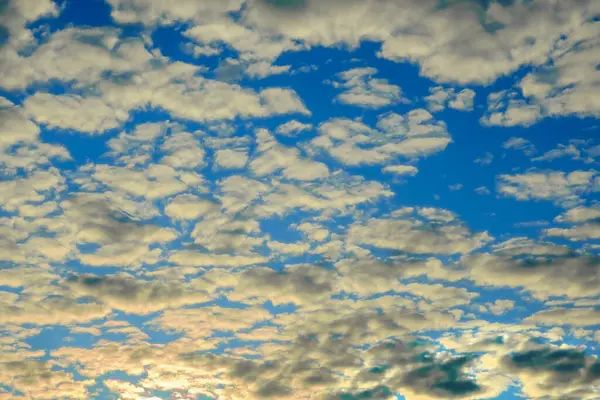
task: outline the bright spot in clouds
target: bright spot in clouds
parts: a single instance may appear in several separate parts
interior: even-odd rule
[[[0,363],[0,399],[200,399],[204,400],[301,399],[600,399],[600,263],[600,69],[600,2],[593,0],[562,1],[314,0],[10,0],[0,1]]]

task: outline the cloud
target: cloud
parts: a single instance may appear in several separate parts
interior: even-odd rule
[[[466,269],[467,277],[479,285],[485,286],[521,288],[531,292],[534,297],[541,299],[546,299],[551,296],[564,296],[571,297],[594,296],[598,294],[597,282],[600,278],[600,274],[593,258],[588,255],[574,256],[561,258],[557,257],[549,258],[517,258],[487,254],[469,255],[460,262]]]
[[[277,127],[276,132],[281,135],[288,136],[295,136],[303,132],[308,131],[312,129],[313,125],[309,123],[303,123],[296,120],[291,120]]]
[[[105,101],[113,107],[130,110],[146,107],[151,107],[166,110],[176,117],[182,119],[201,122],[219,120],[230,120],[235,118],[266,117],[274,115],[294,113],[310,115],[310,112],[296,93],[292,89],[274,87],[266,88],[258,92],[237,85],[215,80],[206,79],[198,75],[198,67],[181,63],[174,63],[136,75],[135,81],[115,82],[105,81],[99,84],[99,89]]]
[[[102,305],[94,302],[79,302],[72,298],[50,293],[42,293],[35,295],[25,293],[18,295],[3,291],[0,300],[0,322],[3,324],[15,324],[20,325],[24,324],[43,325],[67,325],[77,323],[84,323],[105,317],[109,313],[109,309]]]
[[[266,263],[269,259],[266,257],[256,255],[254,256],[238,255],[216,254],[210,254],[183,250],[181,251],[173,251],[169,257],[169,261],[177,265],[196,267],[211,267],[215,266],[220,267],[236,267]]]
[[[365,223],[355,223],[349,228],[348,239],[352,243],[402,251],[413,254],[447,254],[468,253],[482,246],[492,238],[486,232],[475,234],[471,233],[467,228],[456,222],[444,223],[433,223],[436,217],[423,220],[408,218],[394,218],[378,219],[374,218]]]
[[[375,109],[395,104],[406,100],[402,96],[402,92],[400,87],[389,83],[386,79],[378,79],[371,77],[378,72],[375,68],[356,68],[342,72],[337,75],[340,80],[332,83],[334,87],[344,89],[342,93],[338,94],[336,98],[341,103],[367,108]]]
[[[532,125],[542,119],[542,111],[539,105],[529,103],[525,100],[515,99],[517,95],[515,92],[503,91],[501,92],[492,93],[488,95],[487,104],[487,112],[480,120],[483,125],[490,126],[502,126],[506,127],[523,126],[527,127]]]
[[[184,220],[193,220],[208,216],[209,216],[218,212],[220,208],[219,204],[214,201],[202,198],[189,194],[184,194],[171,199],[165,208],[165,214],[172,218]]]
[[[0,206],[5,210],[11,212],[15,211],[22,206],[28,203],[39,203],[52,198],[54,194],[65,190],[65,179],[57,168],[50,168],[43,171],[39,170],[33,172],[28,176],[23,177],[12,180],[5,180],[0,183]]]
[[[301,305],[305,303],[313,304],[320,299],[328,299],[334,292],[334,280],[335,272],[318,266],[302,265],[290,265],[282,271],[277,271],[264,267],[250,269],[241,274],[231,298],[248,302],[252,298],[262,299],[264,301],[269,300],[274,304],[280,304],[295,303]]]
[[[107,0],[112,7],[111,16],[120,23],[127,23],[143,22],[147,24],[169,24],[179,20],[184,21],[205,18],[209,21],[216,16],[222,14],[238,10],[243,2],[242,0],[228,0],[215,6],[208,3],[191,0],[162,2],[153,0],[149,2],[138,0]]]
[[[18,170],[22,170],[31,172],[40,167],[48,166],[54,161],[64,161],[71,160],[71,156],[68,150],[61,145],[48,143],[40,141],[40,128],[27,118],[22,108],[5,99],[0,97],[0,150],[0,167],[3,173],[9,175],[15,175]]]
[[[404,115],[388,113],[379,116],[376,130],[363,123],[344,118],[331,119],[319,125],[318,130],[320,135],[309,143],[311,149],[323,149],[343,164],[353,166],[364,164],[381,164],[400,157],[411,158],[415,159],[427,156],[444,150],[451,141],[444,122],[436,121],[430,113],[422,109],[415,109]]]
[[[257,141],[257,150],[255,155],[249,164],[249,168],[252,173],[257,176],[263,176],[272,174],[280,170],[284,177],[292,180],[309,181],[326,177],[330,175],[329,168],[323,163],[314,161],[306,157],[302,157],[299,150],[295,148],[284,146],[278,143],[271,133],[264,129],[256,131]]]
[[[383,172],[401,176],[403,175],[414,176],[418,173],[418,169],[416,167],[409,165],[393,165],[391,166],[387,166],[383,168]]]
[[[568,228],[549,228],[544,231],[545,235],[552,237],[563,237],[568,239],[572,241],[578,241],[594,239],[600,239],[600,224],[596,223],[590,223]]]
[[[571,144],[567,146],[559,144],[557,149],[551,150],[545,153],[541,156],[533,158],[532,161],[550,161],[559,158],[566,157],[570,157],[573,159],[577,160],[581,158],[581,153],[579,149],[575,145]]]
[[[214,161],[215,165],[219,168],[226,169],[243,169],[246,165],[248,161],[248,155],[246,149],[222,149],[215,152],[214,157]]]
[[[569,210],[555,218],[555,222],[562,222],[579,223],[583,222],[592,221],[600,218],[600,208],[594,207],[589,207],[579,206],[581,207],[576,207]]]
[[[518,200],[543,200],[552,201],[565,207],[579,203],[583,195],[600,190],[596,182],[596,171],[591,170],[589,171],[577,170],[568,173],[561,171],[542,171],[538,172],[532,171],[523,174],[509,175],[499,175],[498,180],[497,191],[503,195],[516,198]]]
[[[148,69],[152,54],[146,50],[145,45],[141,40],[120,40],[120,30],[112,28],[79,28],[73,27],[55,32],[50,38],[39,46],[35,46],[33,52],[27,57],[14,53],[8,53],[6,49],[2,49],[5,61],[2,66],[3,70],[0,86],[8,90],[23,89],[37,82],[46,82],[54,79],[65,83],[76,82],[80,85],[91,85],[100,82],[103,78],[103,74],[109,72],[117,76],[129,73],[138,73]]]
[[[0,363],[1,369],[0,378],[4,382],[11,382],[7,386],[12,393],[11,396],[17,391],[33,398],[50,398],[64,396],[76,399],[82,399],[91,395],[87,388],[94,383],[89,380],[77,380],[72,372],[68,372],[57,368],[50,362],[46,361],[30,360],[19,360]]]
[[[63,281],[71,290],[79,296],[91,296],[101,303],[112,309],[116,309],[135,314],[147,314],[166,309],[191,304],[205,302],[211,300],[211,284],[197,280],[192,283],[185,284],[181,283],[164,282],[157,279],[149,280],[136,279],[132,276],[127,274],[109,275],[100,275],[85,274],[80,276],[74,275]]]
[[[559,245],[549,242],[535,241],[525,237],[515,237],[494,245],[493,247],[496,254],[507,256],[562,256],[568,255],[573,251],[565,246]]]
[[[75,95],[64,95],[58,96],[38,92],[26,99],[24,103],[24,111],[37,122],[48,127],[69,130],[74,130],[94,134],[98,134],[118,127],[129,118],[128,112],[118,109],[113,109],[99,98],[89,97],[85,98]]]
[[[525,323],[556,326],[565,325],[582,327],[598,325],[600,321],[600,312],[594,308],[554,308],[540,311],[525,319]]]
[[[475,92],[471,89],[464,89],[457,93],[454,88],[445,88],[441,86],[437,86],[429,89],[431,94],[429,96],[425,97],[429,110],[433,112],[438,112],[444,110],[446,107],[462,111],[472,111],[474,102]]]
[[[598,371],[600,365],[594,357],[589,357],[582,350],[571,348],[559,348],[548,346],[514,353],[504,356],[500,363],[502,369],[518,376],[523,384],[523,391],[529,398],[537,398],[552,397],[592,399],[598,395],[594,387],[600,378]]]
[[[524,155],[530,156],[537,152],[535,146],[528,140],[523,138],[517,137],[511,137],[510,139],[503,143],[503,148],[507,149],[511,149],[523,151]]]
[[[494,158],[493,154],[489,152],[485,152],[487,153],[482,157],[480,157],[474,160],[474,163],[482,165],[487,165],[491,164]]]
[[[205,48],[218,48],[225,44],[237,51],[238,58],[230,61],[239,66],[245,74],[251,77],[263,78],[275,74],[287,73],[290,69],[291,65],[276,66],[272,64],[284,51],[301,50],[302,46],[286,37],[271,34],[267,32],[250,28],[233,20],[225,15],[211,20],[205,20],[196,24],[182,34],[200,44]]]

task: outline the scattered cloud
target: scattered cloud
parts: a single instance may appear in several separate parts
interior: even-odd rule
[[[368,67],[370,68],[355,68],[338,74],[340,81],[335,81],[332,83],[335,88],[345,89],[335,98],[342,103],[367,108],[379,108],[399,103],[406,100],[402,98],[402,92],[400,87],[389,83],[387,80],[373,78],[372,76],[377,73],[377,69]]]

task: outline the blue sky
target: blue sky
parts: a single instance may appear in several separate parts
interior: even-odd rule
[[[600,141],[600,6],[595,0],[559,1],[321,0],[6,0],[0,8],[0,399],[407,399],[600,399],[600,362],[598,356],[600,313]]]

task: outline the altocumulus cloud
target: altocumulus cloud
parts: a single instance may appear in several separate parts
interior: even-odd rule
[[[278,399],[482,399],[509,398],[594,400],[600,398],[599,330],[600,326],[599,123],[600,113],[600,3],[594,0],[552,1],[539,0],[440,2],[436,0],[105,0],[91,2],[40,0],[0,0],[0,399],[131,399],[198,398],[215,400]]]

